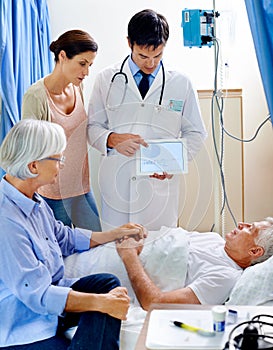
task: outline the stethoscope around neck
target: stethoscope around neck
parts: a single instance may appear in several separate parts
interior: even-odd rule
[[[128,79],[127,75],[123,70],[124,66],[130,55],[128,55],[124,60],[121,65],[120,70],[114,74],[111,80],[106,98],[106,108],[110,110],[114,110],[118,108],[123,104],[125,97],[128,84]],[[121,101],[119,104],[112,107],[109,104],[109,97],[111,92],[112,86],[115,80],[118,76],[122,76],[124,79],[124,88]],[[164,92],[165,86],[165,72],[164,67],[162,62],[161,60],[162,76],[162,82],[160,95],[159,102],[157,108],[160,109],[161,107]]]

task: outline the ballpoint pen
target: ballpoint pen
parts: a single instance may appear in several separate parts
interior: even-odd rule
[[[216,332],[212,331],[205,330],[201,328],[193,326],[183,323],[179,321],[169,321],[172,323],[176,326],[180,328],[182,328],[189,331],[194,332],[200,335],[204,336],[211,337],[216,335]]]

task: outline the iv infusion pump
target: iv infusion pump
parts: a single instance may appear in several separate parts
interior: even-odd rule
[[[184,46],[191,47],[201,47],[206,46],[210,47],[213,45],[214,31],[215,17],[219,17],[219,13],[212,10],[188,9],[184,9],[182,12],[182,24],[183,32]]]

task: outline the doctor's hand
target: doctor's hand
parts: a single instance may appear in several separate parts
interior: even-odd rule
[[[140,147],[140,145],[143,145],[144,147],[148,147],[148,145],[143,138],[139,135],[128,133],[121,134],[115,133],[114,132],[109,135],[107,143],[108,148],[109,147],[114,148],[120,153],[125,156],[129,157],[133,156]]]
[[[161,180],[170,179],[174,176],[171,174],[169,174],[165,172],[162,173],[164,174],[159,174],[155,173],[152,175],[150,175],[150,178],[155,178]]]

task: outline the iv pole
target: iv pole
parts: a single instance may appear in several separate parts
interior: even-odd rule
[[[218,162],[216,153],[214,153],[214,160],[213,162],[215,171],[214,172],[214,187],[213,185],[214,191],[214,231],[223,234],[222,229],[223,231],[223,221],[220,212],[222,204],[222,200],[223,194],[221,190],[221,182],[220,173],[215,170],[219,168],[219,164]],[[218,92],[217,59],[217,48],[214,43],[214,67],[215,71],[214,88],[213,94],[217,94]],[[213,126],[215,134],[216,152],[220,147],[220,123],[214,122]],[[215,119],[213,120],[219,121],[219,111],[217,107],[215,99],[213,95],[213,104],[212,106]],[[213,0],[213,12],[216,19],[216,5],[215,0]],[[216,39],[216,21],[214,19],[214,36]]]

